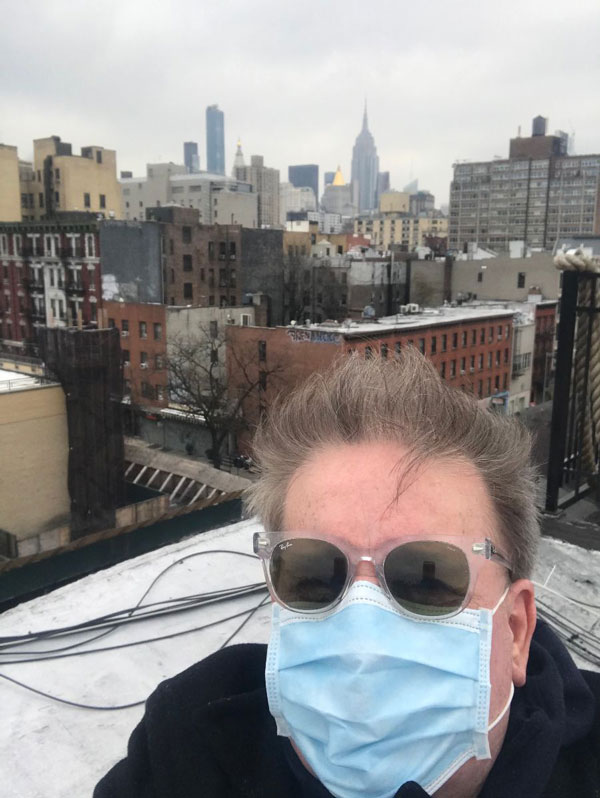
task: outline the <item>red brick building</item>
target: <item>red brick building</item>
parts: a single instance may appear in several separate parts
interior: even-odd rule
[[[132,403],[142,405],[164,407],[168,405],[166,358],[166,310],[164,305],[110,301],[104,303],[102,316],[103,326],[114,327],[120,329],[121,354],[123,366],[125,394],[130,396]]]
[[[83,325],[96,325],[102,301],[98,228],[98,221],[83,214],[65,214],[60,219],[44,222],[0,223],[0,336],[4,350],[32,354],[36,351],[40,327],[63,327]]]
[[[554,350],[554,344],[556,329],[557,300],[548,300],[537,303],[535,313],[535,339],[533,361],[532,388],[532,400],[537,403],[544,401],[543,393],[544,387],[550,384],[553,367],[551,356]],[[545,399],[550,398],[547,392]]]
[[[503,308],[468,309],[460,308],[441,308],[438,312],[399,316],[397,322],[391,319],[363,324],[294,326],[271,328],[232,328],[229,332],[229,346],[256,345],[256,370],[265,373],[278,365],[281,372],[271,377],[263,377],[259,391],[251,395],[245,406],[245,415],[251,427],[262,413],[281,390],[286,391],[313,372],[329,368],[336,357],[354,352],[366,357],[390,358],[407,346],[415,346],[433,362],[442,377],[452,385],[473,392],[479,399],[486,400],[509,391],[512,361],[514,311]],[[228,368],[234,369],[234,358],[228,358]],[[247,445],[247,439],[239,444]]]

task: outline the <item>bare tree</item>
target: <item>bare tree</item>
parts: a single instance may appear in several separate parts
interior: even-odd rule
[[[235,435],[248,426],[243,413],[245,401],[254,393],[262,389],[268,377],[276,376],[284,370],[280,362],[259,363],[259,354],[254,343],[234,343],[228,340],[227,329],[219,331],[215,322],[213,326],[200,323],[194,333],[174,336],[168,341],[167,362],[170,400],[191,417],[202,417],[211,438],[211,447],[205,453],[217,469],[221,465],[223,447],[230,435]],[[226,357],[232,359],[235,368],[226,369]]]

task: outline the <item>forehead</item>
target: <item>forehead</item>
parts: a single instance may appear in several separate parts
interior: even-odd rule
[[[463,461],[429,460],[414,468],[410,468],[411,458],[407,450],[397,443],[369,442],[357,444],[332,446],[318,452],[297,471],[288,488],[284,512],[284,529],[291,531],[310,531],[333,534],[357,545],[376,545],[391,538],[406,536],[441,534],[496,538],[496,527],[492,503],[482,478],[474,467]]]

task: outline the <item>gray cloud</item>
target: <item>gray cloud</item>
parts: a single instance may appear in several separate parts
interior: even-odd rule
[[[316,162],[326,171],[339,165],[348,178],[353,141],[360,127],[364,97],[368,96],[370,126],[379,149],[381,168],[390,170],[394,187],[401,188],[412,175],[444,202],[455,158],[486,159],[507,153],[509,139],[521,124],[528,134],[531,117],[540,113],[550,117],[550,128],[576,129],[577,152],[600,152],[600,108],[596,101],[600,70],[597,42],[600,29],[600,7],[596,0],[577,0],[567,6],[560,0],[506,0],[501,5],[471,0],[430,0],[419,5],[385,0],[358,3],[326,0],[304,2],[174,0],[169,4],[151,4],[137,0],[107,0],[102,4],[30,0],[17,6],[0,0],[3,22],[0,32],[0,141],[18,145],[21,157],[31,157],[31,139],[57,133],[77,147],[93,143],[117,149],[119,168],[144,173],[146,161],[182,159],[182,141],[198,139],[205,165],[204,109],[216,101],[225,112],[227,169],[231,166],[237,136],[241,137],[245,154],[260,153],[286,177],[289,163]]]

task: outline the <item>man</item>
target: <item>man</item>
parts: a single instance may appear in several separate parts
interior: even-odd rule
[[[274,607],[270,646],[232,646],[162,684],[148,701],[145,717],[130,738],[128,754],[98,785],[94,798],[169,796],[276,796],[349,798],[435,795],[439,798],[552,798],[600,796],[598,752],[600,677],[579,672],[550,628],[536,622],[533,587],[529,579],[539,535],[527,433],[514,421],[486,411],[470,396],[447,386],[425,359],[412,349],[394,362],[348,359],[327,375],[316,375],[274,408],[255,442],[262,475],[251,491],[248,507],[260,517],[266,530],[255,537],[255,550],[262,559]]]

